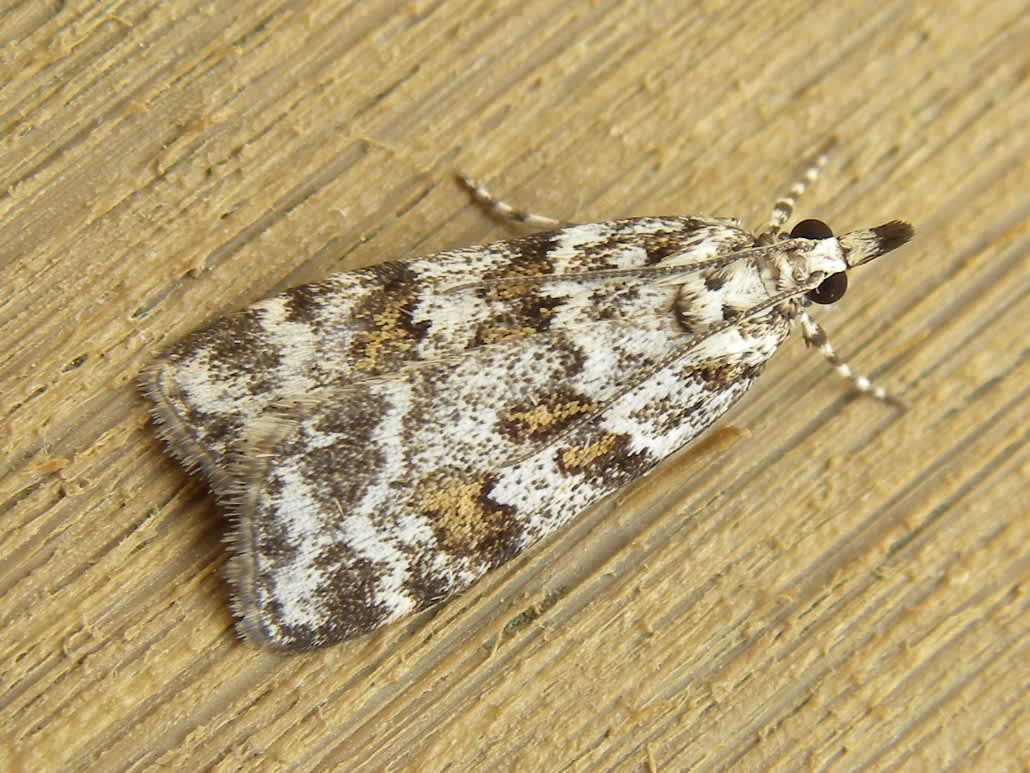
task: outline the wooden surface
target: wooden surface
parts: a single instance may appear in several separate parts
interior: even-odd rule
[[[1030,755],[1028,435],[1030,30],[1026,2],[704,3],[554,2],[193,2],[55,3],[6,3],[3,12],[0,291],[0,410],[4,419],[0,506],[0,769],[428,770],[1025,769]],[[224,521],[202,486],[163,454],[133,380],[160,350],[204,322],[288,286],[346,268],[504,237],[506,231],[472,206],[451,175],[461,168],[512,200],[573,221],[680,212],[735,215],[758,227],[810,152],[832,134],[841,141],[833,162],[798,210],[841,231],[902,217],[918,228],[912,244],[855,274],[843,302],[818,314],[842,353],[909,403],[904,413],[856,395],[794,336],[743,402],[702,441],[451,603],[367,638],[303,656],[283,657],[249,649],[234,637],[222,578]]]

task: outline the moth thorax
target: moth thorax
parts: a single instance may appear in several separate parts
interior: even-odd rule
[[[770,297],[768,285],[759,266],[751,261],[738,261],[722,267],[701,271],[689,277],[681,286],[677,294],[674,308],[678,325],[689,335],[698,335],[710,330],[722,328],[728,323],[732,324],[749,316],[756,310],[766,305]]]

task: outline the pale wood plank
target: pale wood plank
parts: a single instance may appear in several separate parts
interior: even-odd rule
[[[751,769],[1021,769],[1030,758],[1027,584],[1028,374],[1028,23],[1025,3],[722,3],[518,2],[206,3],[128,0],[120,5],[19,3],[0,11],[3,138],[0,267],[0,403],[4,428],[0,501],[0,664],[0,769],[220,769],[622,770]],[[840,152],[799,209],[842,230],[905,217],[918,227],[913,244],[855,276],[846,299],[821,317],[842,352],[908,401],[903,414],[854,396],[817,358],[792,341],[748,397],[712,436],[440,610],[361,641],[290,659],[253,651],[234,639],[222,579],[221,517],[202,489],[162,454],[133,379],[160,349],[204,322],[281,288],[340,269],[501,237],[451,180],[461,168],[516,202],[571,220],[690,211],[741,216],[758,225],[809,151],[835,133]]]

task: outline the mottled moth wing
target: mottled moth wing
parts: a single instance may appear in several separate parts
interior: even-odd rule
[[[788,320],[772,311],[749,339],[747,357],[710,355],[730,344],[734,332],[717,333],[703,341],[686,337],[669,310],[672,298],[655,299],[651,314],[629,321],[604,321],[480,346],[448,360],[420,363],[319,394],[253,423],[243,441],[243,457],[249,460],[239,497],[236,555],[230,568],[243,635],[253,642],[277,648],[306,649],[358,634],[448,597],[556,529],[593,502],[640,475],[704,430],[745,391],[788,330]]]
[[[155,403],[159,428],[170,448],[185,464],[203,469],[220,500],[231,487],[229,458],[245,426],[277,402],[327,387],[346,386],[352,379],[388,373],[405,363],[446,356],[508,337],[544,331],[563,324],[575,324],[591,303],[589,292],[567,293],[569,282],[453,292],[453,288],[521,276],[581,276],[594,271],[655,265],[671,259],[687,264],[753,244],[754,239],[729,218],[661,217],[582,225],[501,242],[336,274],[322,282],[299,286],[222,319],[180,341],[144,375],[144,388]],[[613,315],[632,312],[608,302]]]

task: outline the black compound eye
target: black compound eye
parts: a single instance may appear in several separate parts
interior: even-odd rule
[[[815,288],[807,293],[807,297],[812,301],[819,304],[831,304],[839,300],[845,293],[848,283],[847,274],[843,272],[831,274],[827,277]]]
[[[833,237],[832,230],[824,222],[814,219],[809,219],[798,222],[793,228],[790,234],[791,237],[813,239],[824,239]]]

